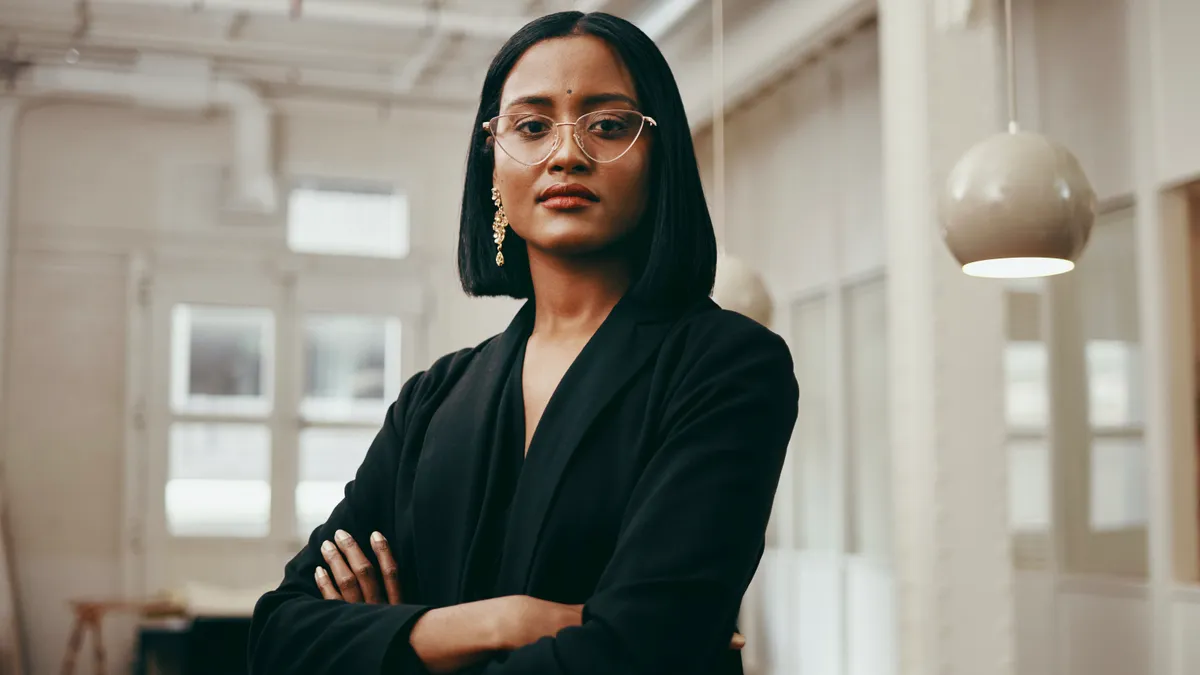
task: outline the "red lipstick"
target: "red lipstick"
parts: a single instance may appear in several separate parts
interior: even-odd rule
[[[547,188],[538,196],[538,200],[541,205],[552,210],[572,210],[584,208],[600,199],[590,190],[581,184],[556,184]]]

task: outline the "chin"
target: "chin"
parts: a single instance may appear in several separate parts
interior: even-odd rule
[[[588,218],[578,217],[582,215],[565,212],[543,220],[526,239],[527,243],[544,252],[558,255],[571,256],[585,255],[605,250],[615,243],[619,237],[618,233]]]

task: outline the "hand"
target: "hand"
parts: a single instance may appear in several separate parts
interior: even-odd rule
[[[322,567],[318,567],[315,572],[316,583],[324,599],[331,600],[343,600],[351,603],[364,602],[374,604],[388,603],[394,606],[402,602],[398,574],[398,567],[385,538],[378,532],[371,534],[371,546],[375,553],[381,569],[378,577],[373,566],[352,536],[341,529],[335,533],[336,544],[326,540],[321,547],[321,553],[329,567],[329,573]],[[384,592],[380,591],[379,577],[382,577]]]

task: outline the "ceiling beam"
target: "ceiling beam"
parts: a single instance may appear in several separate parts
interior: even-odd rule
[[[507,39],[529,21],[530,17],[511,17],[477,14],[431,8],[372,3],[355,0],[304,0],[298,18],[358,25],[385,26],[414,29],[433,28],[470,36]],[[222,11],[242,13],[252,16],[292,17],[292,5],[281,0],[93,0],[93,10],[98,13],[106,7],[125,7],[155,9],[174,9],[186,12]]]
[[[574,8],[577,11],[588,13],[603,11],[611,4],[612,0],[575,0]]]
[[[704,0],[661,0],[640,17],[634,21],[651,39],[657,42],[665,37],[691,12],[699,6]]]
[[[725,60],[725,110],[730,110],[815,51],[824,47],[835,38],[851,32],[876,13],[876,0],[774,0],[731,31],[727,31],[724,50]],[[711,123],[714,115],[713,67],[708,54],[688,56],[685,67],[677,71],[680,88],[683,93],[686,112],[693,131],[698,131]]]
[[[44,50],[61,49],[64,54],[68,48],[76,45],[86,58],[89,51],[108,52],[114,51],[151,52],[162,54],[202,56],[214,59],[284,66],[342,67],[353,70],[389,71],[411,55],[403,53],[374,53],[361,50],[331,49],[315,45],[304,46],[251,41],[179,37],[166,34],[138,33],[106,27],[93,27],[82,45],[73,39],[71,26],[62,22],[29,20],[0,10],[0,24],[21,34],[23,46],[40,48]]]
[[[396,94],[409,94],[417,87],[425,73],[442,52],[443,48],[449,39],[445,32],[437,32],[430,36],[420,52],[406,62],[403,69],[397,75],[394,81],[394,89]]]

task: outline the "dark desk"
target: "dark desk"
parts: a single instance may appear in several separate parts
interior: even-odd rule
[[[248,675],[246,660],[248,634],[250,622],[249,617],[200,617],[190,620],[176,620],[148,623],[139,627],[133,675]]]

